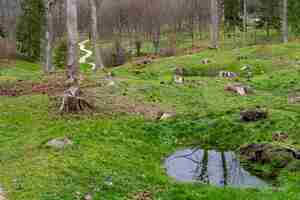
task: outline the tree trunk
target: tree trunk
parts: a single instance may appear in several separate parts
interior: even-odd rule
[[[211,20],[211,48],[215,48],[214,49],[218,48],[219,32],[219,23],[218,6],[218,1],[216,0],[211,0],[210,10]]]
[[[67,4],[66,8],[67,12],[67,23],[68,43],[68,55],[67,70],[67,74],[68,82],[73,84],[74,83],[76,84],[78,80],[79,67],[78,56],[78,41],[79,37],[78,35],[77,14],[77,0],[66,0]]]
[[[247,22],[248,18],[247,7],[247,0],[243,0],[243,23],[244,39],[245,44],[247,41]]]
[[[102,0],[96,1],[98,0],[89,0],[89,2],[91,10],[91,30],[92,34],[91,35],[92,41],[94,48],[95,62],[95,66],[94,70],[101,69],[105,68],[102,60],[101,53],[99,46],[97,44],[98,40],[99,42],[98,33],[98,27],[97,12],[97,8],[99,8],[102,2]]]
[[[54,66],[52,61],[53,53],[54,32],[53,19],[53,13],[56,0],[44,0],[45,4],[44,3],[46,10],[46,22],[47,24],[45,36],[46,42],[45,56],[44,71],[47,72],[53,72],[54,70]]]
[[[287,43],[288,41],[288,21],[287,17],[288,7],[288,0],[281,0],[283,1],[282,4],[283,2],[282,9],[282,39],[283,43]]]

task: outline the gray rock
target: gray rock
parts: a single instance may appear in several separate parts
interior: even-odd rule
[[[169,119],[175,116],[175,114],[174,113],[166,112],[165,114],[164,112],[160,118],[160,120],[164,120]]]
[[[73,145],[73,142],[67,138],[63,138],[65,139],[54,139],[49,141],[46,145],[48,147],[54,148],[57,149],[63,149],[68,146]]]

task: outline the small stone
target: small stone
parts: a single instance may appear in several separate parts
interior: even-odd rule
[[[109,176],[105,178],[104,183],[105,185],[111,187],[109,186],[113,186],[113,181],[111,176]]]
[[[63,138],[65,139],[54,139],[49,141],[46,145],[46,146],[51,147],[57,149],[61,149],[65,148],[65,147],[73,144],[73,142],[67,138]]]
[[[92,200],[92,195],[90,194],[88,194],[84,196],[83,200]]]
[[[166,112],[165,114],[164,112],[160,118],[160,120],[164,120],[169,119],[175,116],[175,114],[174,113],[170,113]]]
[[[206,58],[202,60],[201,63],[205,65],[209,64],[210,63],[212,62],[208,59]]]
[[[178,75],[174,75],[173,79],[174,77],[174,82],[177,84],[183,84],[184,82],[184,78],[183,77]]]

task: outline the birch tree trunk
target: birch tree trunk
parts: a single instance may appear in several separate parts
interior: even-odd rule
[[[98,34],[98,30],[97,9],[101,7],[102,1],[103,0],[89,0],[89,4],[91,9],[91,33],[93,46],[94,50],[95,60],[95,68],[92,70],[102,69],[104,68],[103,61],[102,62],[101,52],[99,47],[97,44],[97,43],[99,40]]]
[[[282,0],[282,39],[283,43],[287,43],[288,41],[288,21],[287,17],[288,13],[287,14],[288,10],[288,0]]]
[[[67,25],[68,41],[68,55],[67,70],[67,74],[68,82],[70,83],[74,83],[76,84],[78,80],[79,67],[78,54],[78,42],[79,38],[78,34],[77,13],[77,0],[66,0]]]
[[[215,48],[214,49],[218,48],[219,32],[219,23],[218,6],[218,1],[216,0],[211,0],[210,10],[211,22],[211,48]]]
[[[52,72],[54,71],[53,58],[52,60],[53,54],[53,48],[54,36],[53,17],[54,5],[55,7],[56,0],[44,0],[45,4],[44,3],[46,10],[46,25],[47,23],[45,34],[46,43],[45,54],[45,58],[44,71],[47,72]]]

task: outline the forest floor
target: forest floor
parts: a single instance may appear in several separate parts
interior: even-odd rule
[[[197,144],[204,148],[237,151],[243,145],[254,143],[274,143],[274,135],[278,132],[285,132],[289,137],[282,143],[300,149],[300,104],[288,102],[288,97],[300,95],[300,45],[296,41],[283,45],[260,45],[229,50],[207,50],[191,55],[157,59],[149,65],[138,66],[130,62],[123,66],[111,69],[114,84],[108,83],[103,72],[93,73],[89,65],[82,65],[82,74],[81,79],[84,91],[93,97],[97,108],[96,112],[67,115],[61,115],[58,111],[59,107],[57,97],[65,88],[62,83],[64,75],[63,70],[47,76],[41,72],[39,65],[20,60],[13,66],[1,66],[0,71],[0,185],[10,200],[68,200],[81,199],[86,194],[91,193],[93,200],[113,199],[147,200],[155,199],[166,200],[216,200],[296,200],[300,199],[300,170],[279,169],[270,187],[259,189],[246,189],[227,187],[223,188],[202,184],[187,184],[179,183],[167,176],[163,164],[164,159],[179,148]],[[256,122],[246,123],[240,121],[240,109],[260,106],[268,110],[268,118]],[[236,81],[252,87],[254,91],[252,95],[242,96],[224,90],[225,86]],[[56,138],[68,138],[73,144],[59,150],[48,147],[45,143]],[[186,84],[176,84],[172,81],[174,70],[178,67],[184,67]],[[217,73],[222,70],[237,72],[241,76],[235,80],[220,78]],[[246,65],[252,66],[254,76],[249,82],[245,78],[241,68]],[[261,172],[273,170],[273,165],[257,165],[255,170]],[[174,113],[175,117],[159,121],[161,114],[166,112]],[[203,64],[202,59],[210,59],[210,64]]]

